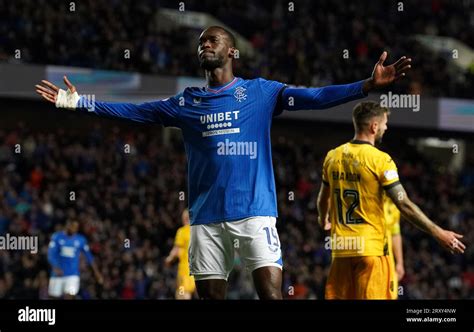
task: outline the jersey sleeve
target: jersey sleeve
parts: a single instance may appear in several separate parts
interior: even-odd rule
[[[386,190],[400,183],[399,178],[398,171],[394,161],[388,154],[382,153],[376,165],[377,169],[377,174],[379,182],[382,186]]]
[[[128,103],[118,103],[95,101],[83,96],[79,99],[77,106],[78,110],[87,110],[88,112],[92,112],[99,116],[119,118],[136,122],[147,123],[159,123],[166,127],[167,126],[179,127],[179,115],[180,107],[185,105],[184,104],[183,94],[181,93],[166,99],[138,104]]]
[[[285,89],[282,95],[282,102],[285,110],[291,111],[304,110],[310,110],[327,109],[354,100],[360,99],[367,96],[363,91],[363,87],[364,81],[360,81],[354,83],[328,86],[317,88],[293,88],[293,87]]]
[[[59,268],[59,249],[58,236],[57,234],[53,234],[49,243],[48,248],[48,261],[51,265],[51,266]]]
[[[273,105],[272,109],[273,113],[273,116],[277,116],[283,112],[282,94],[287,86],[283,83],[277,81],[267,80],[259,77],[258,81],[262,90],[264,97],[269,105]]]
[[[175,238],[174,245],[178,247],[183,248],[185,247],[185,240],[183,230],[182,228],[179,228],[176,234]]]
[[[81,249],[87,260],[88,264],[91,264],[93,261],[93,256],[91,252],[88,244],[86,239],[84,238],[83,237],[81,242],[82,244]]]
[[[399,222],[395,222],[395,224],[394,222],[390,229],[390,233],[392,236],[397,235],[399,235],[401,233],[400,224]]]
[[[322,181],[326,186],[330,186],[329,179],[329,173],[328,169],[333,150],[332,150],[328,152],[323,163],[322,180]]]

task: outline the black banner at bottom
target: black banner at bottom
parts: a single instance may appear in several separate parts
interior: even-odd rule
[[[111,330],[120,330],[126,327],[139,331],[148,329],[152,326],[155,331],[169,326],[170,321],[185,327],[192,321],[213,320],[262,320],[276,322],[288,320],[319,322],[317,326],[343,327],[358,330],[417,330],[474,331],[474,301],[467,300],[455,301],[284,301],[196,301],[150,300],[140,301],[110,300],[33,301],[19,300],[1,300],[0,305],[0,331],[4,332],[21,330],[48,331],[65,331],[79,329],[95,330],[98,324],[107,326]],[[216,325],[216,329],[221,329],[228,325]],[[305,326],[295,325],[296,328]]]

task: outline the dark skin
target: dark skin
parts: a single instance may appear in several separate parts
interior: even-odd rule
[[[199,38],[199,44],[197,52],[198,57],[201,67],[204,69],[208,87],[219,86],[231,82],[234,78],[232,63],[236,50],[229,36],[221,29],[217,27],[212,27],[203,31]],[[410,68],[411,59],[404,57],[400,58],[396,63],[386,66],[383,65],[387,57],[387,52],[383,52],[379,60],[375,66],[371,77],[365,80],[363,87],[364,94],[373,90],[385,87],[403,77]],[[261,299],[281,299],[282,272],[279,268],[272,266],[260,268],[252,272],[252,274],[257,293]],[[199,296],[204,299],[224,299],[226,296],[227,282],[223,280],[210,280],[196,281],[196,285]],[[55,103],[57,98],[59,88],[50,82],[44,80],[40,84],[36,85],[36,92],[49,102]],[[64,82],[71,92],[75,92],[76,88],[71,84],[65,75]]]
[[[223,85],[231,81],[234,77],[232,67],[232,61],[236,49],[233,46],[228,36],[221,29],[215,28],[210,28],[203,31],[199,38],[198,55],[201,65],[205,70],[205,76],[209,87]],[[396,63],[388,66],[382,66],[387,57],[387,52],[383,52],[379,60],[375,66],[371,77],[365,81],[363,86],[364,94],[376,89],[381,88],[391,84],[404,76],[407,71],[411,68],[411,60],[404,57],[400,58]],[[280,268],[268,266],[257,269],[252,274],[257,293],[260,299],[281,299],[282,272]],[[212,299],[224,299],[226,295],[227,282],[223,280],[205,280],[196,282],[198,294],[201,298]],[[210,64],[219,65],[214,67]]]

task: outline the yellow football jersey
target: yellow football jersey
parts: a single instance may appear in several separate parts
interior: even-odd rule
[[[184,226],[180,227],[177,231],[175,238],[174,245],[181,248],[179,256],[178,274],[184,276],[189,276],[188,248],[189,248],[190,239],[191,233],[190,235],[191,229],[189,224]]]
[[[399,179],[396,165],[389,155],[379,150],[368,142],[354,140],[329,151],[325,159],[323,167],[323,181],[331,190],[330,202],[331,240],[332,257],[380,256],[387,255],[386,228],[384,209],[384,190],[398,183]]]

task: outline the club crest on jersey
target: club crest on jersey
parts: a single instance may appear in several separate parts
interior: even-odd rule
[[[246,89],[242,87],[238,87],[235,89],[234,96],[238,102],[242,102],[242,101],[246,100],[247,96],[246,92],[245,94]]]
[[[194,97],[193,100],[193,104],[200,104],[201,102],[201,98],[199,97]]]

